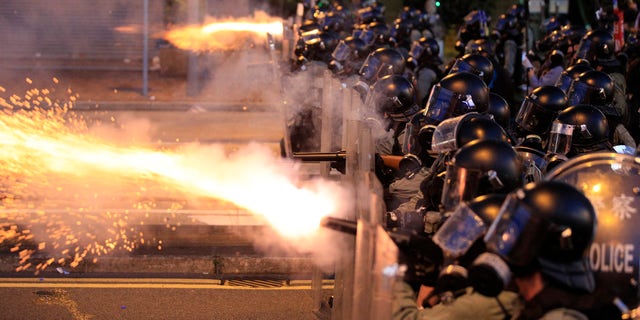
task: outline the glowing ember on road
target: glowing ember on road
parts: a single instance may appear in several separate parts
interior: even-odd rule
[[[166,32],[162,37],[177,47],[181,49],[199,52],[222,50],[232,50],[241,48],[246,46],[249,41],[264,41],[268,33],[274,36],[280,36],[283,31],[283,25],[280,18],[271,17],[262,12],[258,12],[251,18],[242,18],[210,21],[205,24],[197,26],[188,26],[176,27]]]
[[[89,256],[105,254],[117,248],[131,250],[143,243],[163,245],[160,239],[146,239],[135,227],[155,218],[146,213],[144,217],[136,217],[128,211],[165,208],[167,213],[182,208],[189,199],[220,199],[245,209],[263,218],[284,237],[296,240],[312,238],[318,229],[322,218],[337,211],[347,197],[346,192],[334,183],[323,181],[302,181],[292,163],[273,155],[271,150],[256,145],[229,156],[220,146],[186,145],[179,150],[165,151],[143,146],[125,146],[90,135],[86,123],[68,111],[69,106],[40,95],[47,90],[29,91],[23,98],[16,95],[9,99],[1,99],[0,104],[6,108],[0,112],[0,193],[2,201],[0,215],[0,245],[13,245],[10,252],[20,252],[22,271],[33,267],[29,258],[43,250],[57,250],[58,256],[41,261],[36,267],[36,272],[54,264],[76,266]],[[46,102],[47,109],[17,107],[34,104],[25,100]],[[160,205],[152,199],[187,199],[185,202],[174,201],[169,204]],[[167,228],[181,223],[181,219],[166,220]],[[129,207],[112,209],[123,203]],[[28,241],[36,241],[36,245],[24,245]]]

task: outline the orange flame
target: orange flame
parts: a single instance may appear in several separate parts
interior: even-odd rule
[[[270,17],[264,13],[259,12],[252,18],[245,18],[218,20],[214,20],[200,26],[191,25],[191,26],[176,27],[166,32],[162,37],[180,49],[200,52],[222,50],[233,50],[243,48],[251,41],[257,42],[265,40],[268,33],[274,36],[281,36],[283,32],[283,25],[281,19]]]

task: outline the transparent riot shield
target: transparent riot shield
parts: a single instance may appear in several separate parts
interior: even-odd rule
[[[578,188],[589,198],[597,214],[597,226],[595,239],[589,251],[590,264],[595,273],[598,285],[608,293],[607,297],[620,298],[629,309],[639,307],[640,297],[640,228],[640,158],[631,155],[612,153],[593,153],[577,157],[563,163],[547,174],[546,179],[566,182]]]

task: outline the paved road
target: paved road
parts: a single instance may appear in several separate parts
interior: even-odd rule
[[[0,282],[0,299],[3,307],[1,318],[6,320],[41,319],[71,319],[75,320],[94,319],[214,319],[218,320],[231,319],[263,319],[304,320],[321,318],[328,311],[313,311],[313,292],[307,282],[294,282],[287,284],[280,281],[261,281],[227,282],[223,284],[216,280],[166,279],[106,279],[2,278]],[[331,283],[327,283],[321,293],[326,298],[331,292]]]

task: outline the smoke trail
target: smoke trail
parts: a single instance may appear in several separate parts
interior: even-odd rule
[[[174,150],[159,150],[147,146],[125,145],[91,135],[86,123],[55,102],[47,103],[47,108],[16,108],[16,104],[27,105],[26,101],[15,98],[1,101],[5,108],[0,114],[0,171],[3,199],[2,203],[0,243],[8,244],[23,257],[21,270],[30,268],[30,257],[51,248],[58,254],[40,263],[37,271],[55,263],[76,266],[89,256],[106,254],[116,249],[132,250],[150,240],[136,230],[135,225],[163,222],[160,217],[149,215],[150,211],[185,209],[207,202],[223,201],[248,210],[270,225],[288,245],[302,252],[312,252],[320,221],[325,216],[346,209],[349,201],[348,191],[331,181],[303,179],[295,163],[278,157],[266,147],[253,144],[229,155],[220,145],[187,144]],[[27,95],[33,101],[48,101],[47,97],[36,97],[47,90],[38,90]],[[188,219],[172,219],[173,224],[187,223]]]

